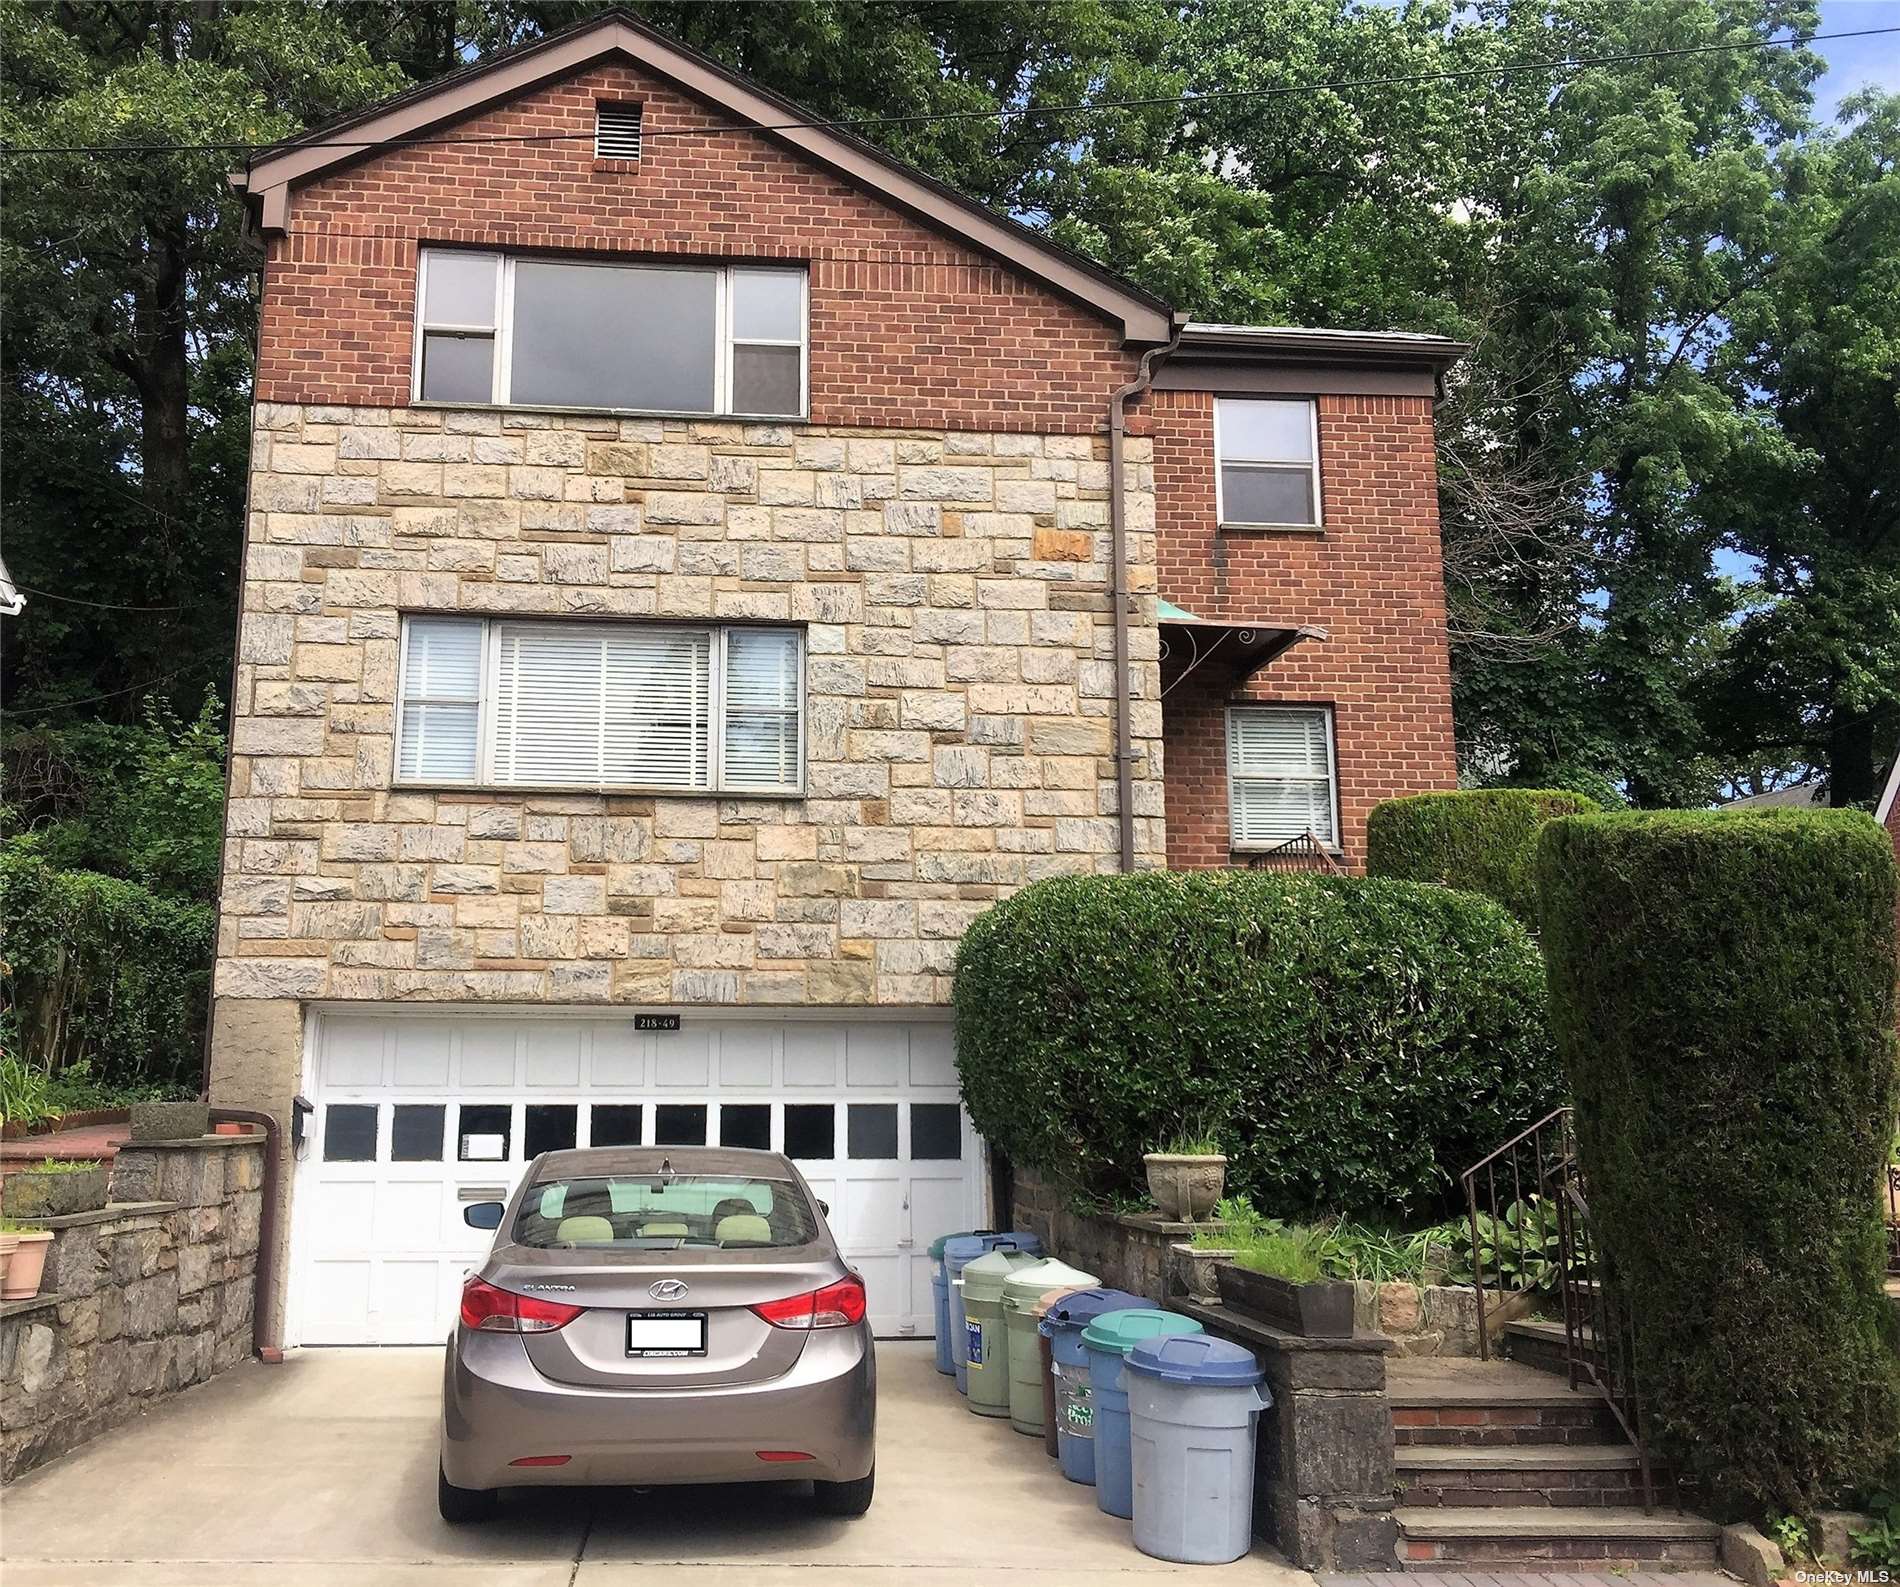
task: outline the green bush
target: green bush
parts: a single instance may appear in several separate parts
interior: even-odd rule
[[[1876,1194],[1895,1122],[1895,868],[1889,840],[1866,816],[1848,812],[1605,814],[1554,821],[1540,836],[1537,865],[1554,1030],[1568,1071],[1594,1223],[1640,1326],[1637,1359],[1652,1428],[1664,1458],[1711,1491],[1740,1506],[1809,1512],[1880,1469],[1900,1445],[1900,1342],[1881,1287],[1884,1241]]]
[[[1367,865],[1369,875],[1440,884],[1479,893],[1498,902],[1535,930],[1537,909],[1534,870],[1535,842],[1540,827],[1554,817],[1596,811],[1597,803],[1583,795],[1559,790],[1504,788],[1422,794],[1385,801],[1372,808],[1367,824]]]
[[[1548,1034],[1540,960],[1524,929],[1494,904],[1467,894],[1402,882],[1238,872],[1049,879],[1026,889],[977,918],[960,947],[955,995],[958,1059],[965,1099],[980,1131],[1007,1156],[1080,1194],[1111,1198],[1141,1189],[1143,1155],[1188,1120],[1207,1120],[1229,1158],[1229,1185],[1269,1215],[1331,1210],[1397,1212],[1443,1205],[1459,1171],[1559,1100],[1558,1070]]]
[[[215,912],[211,906],[160,897],[132,883],[83,871],[59,871],[40,857],[35,839],[15,839],[0,850],[0,933],[4,938],[8,1024],[22,1060],[56,1077],[67,1066],[84,1063],[107,1085],[197,1085],[214,940]]]

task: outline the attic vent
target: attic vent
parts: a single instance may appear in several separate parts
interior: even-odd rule
[[[597,158],[607,159],[638,160],[641,152],[642,106],[635,104],[601,104],[597,106],[596,140],[595,153]]]

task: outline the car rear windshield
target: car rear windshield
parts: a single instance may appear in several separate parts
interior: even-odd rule
[[[664,1177],[581,1176],[540,1182],[530,1187],[514,1222],[514,1243],[543,1248],[617,1247],[635,1249],[669,1249],[683,1246],[731,1249],[791,1248],[809,1244],[818,1237],[819,1221],[803,1192],[791,1181],[672,1174]]]

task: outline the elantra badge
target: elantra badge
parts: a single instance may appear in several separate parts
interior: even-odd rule
[[[669,1278],[658,1280],[649,1286],[649,1293],[654,1299],[665,1301],[673,1301],[681,1299],[687,1295],[689,1286],[683,1281]]]

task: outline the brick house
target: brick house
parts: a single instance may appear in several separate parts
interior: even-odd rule
[[[772,1145],[802,1161],[869,1284],[880,1329],[929,1332],[928,1240],[983,1221],[983,1151],[959,1109],[947,1006],[957,937],[993,900],[1047,875],[1243,863],[1305,833],[1355,868],[1372,802],[1455,781],[1432,450],[1436,378],[1461,349],[1438,338],[1203,325],[622,16],[607,15],[263,153],[238,176],[263,253],[261,336],[210,1070],[213,1097],[280,1115],[298,1139],[275,1249],[290,1343],[439,1339],[477,1237],[457,1214],[549,1146],[630,1141]]]

